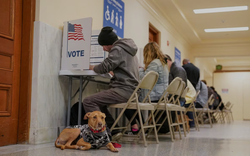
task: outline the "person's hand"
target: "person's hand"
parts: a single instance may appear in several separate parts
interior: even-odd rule
[[[114,75],[113,71],[108,72],[113,76],[114,76]]]
[[[89,65],[89,69],[92,70],[93,70],[95,66],[93,65]]]

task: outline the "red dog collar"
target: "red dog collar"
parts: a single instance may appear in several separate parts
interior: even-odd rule
[[[103,128],[99,130],[95,130],[93,129],[89,126],[90,130],[94,133],[98,133],[104,131],[106,127],[104,125]]]

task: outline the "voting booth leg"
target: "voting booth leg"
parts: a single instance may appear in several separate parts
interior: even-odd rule
[[[70,117],[71,103],[71,99],[72,85],[72,76],[70,76],[69,79],[69,86],[68,101],[67,116],[67,126],[71,125],[70,124]]]
[[[82,118],[81,120],[82,106],[82,90],[83,76],[80,76],[80,83],[79,98],[79,103],[78,118],[78,125],[81,125],[81,122]]]

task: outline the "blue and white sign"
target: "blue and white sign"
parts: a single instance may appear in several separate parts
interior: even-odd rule
[[[92,27],[92,18],[85,18],[81,19],[64,22],[63,38],[62,57],[61,66],[61,70],[66,70],[79,69],[83,70],[84,69],[89,69],[90,55],[90,51]]]
[[[113,28],[115,33],[121,38],[125,37],[124,36],[124,2],[120,0],[104,0],[104,6],[103,23],[103,27],[108,26],[112,27]]]
[[[175,46],[175,62],[179,65],[181,65],[181,53]]]

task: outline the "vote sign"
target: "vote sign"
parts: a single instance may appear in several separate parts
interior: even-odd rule
[[[85,18],[81,19],[64,22],[63,37],[62,57],[61,66],[61,70],[83,69],[89,69],[90,53],[91,34],[92,32],[92,18]]]

